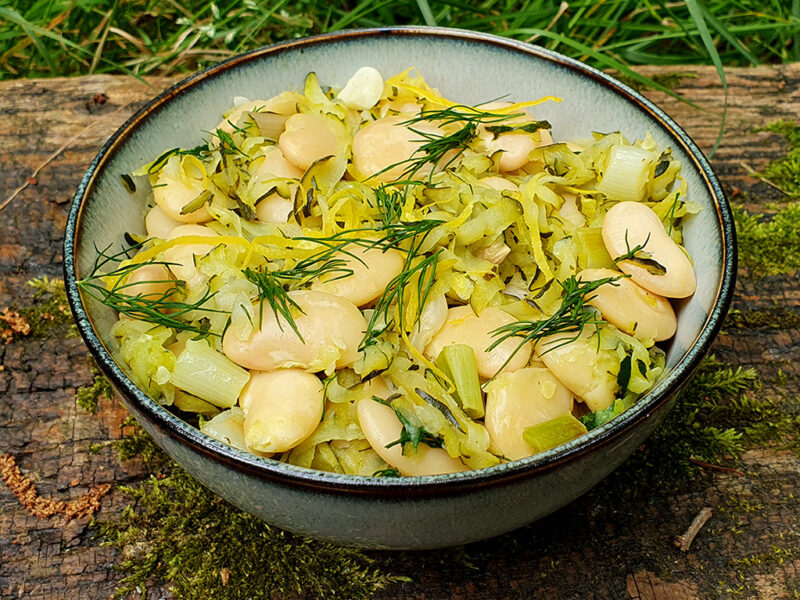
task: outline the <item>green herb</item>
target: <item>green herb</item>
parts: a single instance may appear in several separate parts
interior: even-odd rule
[[[395,407],[389,401],[373,395],[372,399],[391,408],[395,413],[403,428],[401,432],[400,438],[386,445],[387,449],[399,444],[404,448],[406,443],[410,443],[416,454],[419,444],[422,443],[434,448],[442,446],[442,441],[422,427],[418,427],[407,418],[400,410]]]
[[[451,423],[455,427],[463,432],[463,429],[451,411],[446,405],[420,388],[418,386],[415,391],[419,397],[443,414],[447,421]]]
[[[120,177],[122,182],[127,191],[132,194],[136,192],[136,186],[134,181],[130,175],[126,173],[120,174]]]
[[[611,277],[590,281],[578,281],[575,276],[571,276],[561,284],[564,292],[561,305],[550,318],[539,320],[521,320],[500,327],[491,332],[496,339],[486,350],[490,351],[507,339],[515,337],[523,339],[497,372],[502,370],[525,343],[532,342],[534,347],[539,340],[552,335],[563,334],[567,336],[548,348],[545,353],[577,340],[587,325],[599,325],[604,323],[593,309],[587,306],[587,302],[592,298],[591,294],[604,284],[612,284],[621,277]]]
[[[408,126],[409,130],[420,136],[422,142],[411,157],[391,165],[372,175],[374,177],[400,166],[405,166],[400,179],[411,180],[427,164],[438,165],[450,151],[455,151],[454,155],[441,167],[446,168],[451,164],[469,147],[469,143],[476,137],[478,125],[501,122],[524,114],[522,113],[508,115],[481,110],[480,108],[462,105],[457,105],[446,109],[422,111],[419,115],[400,123]],[[428,122],[446,125],[457,123],[461,124],[460,128],[450,134],[432,133],[413,128],[415,124]]]
[[[627,390],[630,380],[632,369],[631,371],[632,355],[626,355],[620,363],[619,371],[617,377],[617,381],[619,388],[619,395],[624,396]]]
[[[209,201],[213,198],[213,193],[208,190],[203,190],[198,196],[183,207],[180,212],[181,215],[185,215],[199,210]]]
[[[650,273],[654,275],[664,275],[667,271],[665,267],[650,257],[653,255],[643,250],[651,238],[649,232],[644,242],[631,248],[628,241],[628,232],[626,229],[625,237],[626,249],[626,253],[614,259],[612,264],[616,265],[620,262],[625,261],[631,262],[639,265],[645,268]]]
[[[193,332],[202,337],[214,334],[202,325],[197,325],[183,319],[190,313],[197,311],[220,313],[225,312],[205,306],[215,294],[207,289],[201,298],[192,303],[184,302],[179,299],[183,294],[185,282],[172,279],[158,280],[151,283],[168,283],[167,290],[157,294],[130,294],[125,291],[136,284],[124,283],[130,274],[147,265],[162,265],[166,267],[174,266],[174,263],[152,260],[118,267],[108,271],[103,271],[108,265],[121,263],[135,247],[126,249],[114,254],[106,254],[110,246],[103,250],[96,249],[97,256],[88,276],[76,283],[82,290],[103,304],[126,316],[181,331]],[[114,280],[110,289],[106,286],[105,277]]]
[[[264,303],[268,304],[276,317],[279,328],[283,330],[280,316],[286,321],[302,342],[304,340],[298,329],[292,314],[292,308],[303,314],[303,310],[289,295],[278,275],[268,272],[257,271],[247,267],[243,272],[246,278],[257,286],[260,311],[259,324],[263,318]]]
[[[405,291],[416,275],[418,281],[412,291],[416,295],[418,308],[415,323],[419,318],[435,281],[436,268],[442,248],[432,254],[418,260],[417,252],[408,251],[402,271],[391,280],[377,301],[360,346],[362,348],[375,343],[380,335],[391,327],[396,325],[399,330],[408,329],[408,324],[403,321],[405,310]],[[395,323],[392,308],[395,304],[400,318],[400,323]]]
[[[534,133],[542,129],[551,129],[552,127],[548,121],[541,120],[543,121],[534,121],[518,125],[509,125],[487,126],[486,129],[496,137],[503,133],[516,132]]]
[[[400,472],[395,468],[389,468],[385,469],[379,470],[372,474],[377,477],[401,477]]]

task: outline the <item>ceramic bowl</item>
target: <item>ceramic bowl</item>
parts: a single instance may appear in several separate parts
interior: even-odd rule
[[[417,549],[448,546],[483,539],[518,528],[560,508],[590,489],[629,456],[657,426],[677,393],[701,361],[720,327],[732,295],[736,262],[735,235],[730,209],[706,158],[688,136],[663,111],[631,89],[591,67],[542,48],[489,35],[439,28],[382,28],[325,35],[267,47],[227,61],[184,80],[148,103],[117,131],[100,150],[82,180],[69,216],[65,244],[65,274],[69,296],[81,334],[105,374],[111,379],[129,409],[166,452],[206,486],[239,507],[279,527],[321,539],[374,548]],[[622,416],[568,444],[530,458],[481,470],[448,475],[407,478],[367,478],[314,471],[244,453],[206,436],[144,395],[112,358],[110,329],[117,316],[109,309],[80,294],[75,282],[88,272],[97,248],[122,243],[123,233],[142,223],[146,192],[140,190],[131,197],[119,179],[170,147],[195,147],[236,96],[269,97],[289,88],[301,90],[305,75],[314,70],[322,82],[343,84],[359,66],[372,65],[388,76],[412,65],[446,97],[473,105],[505,95],[517,101],[553,95],[564,100],[537,108],[537,116],[551,121],[555,139],[566,140],[587,136],[591,131],[621,131],[632,140],[650,132],[662,147],[669,146],[682,164],[690,198],[702,206],[701,212],[685,221],[685,244],[694,259],[698,282],[697,293],[679,306],[679,327],[667,355],[668,372],[653,390]]]

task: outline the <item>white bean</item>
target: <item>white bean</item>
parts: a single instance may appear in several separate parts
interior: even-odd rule
[[[577,279],[583,281],[594,281],[606,278],[617,278],[612,282],[601,286],[592,293],[587,303],[599,309],[604,318],[622,331],[643,341],[648,340],[661,341],[671,338],[676,331],[677,319],[674,310],[666,298],[648,291],[618,271],[607,269],[586,269],[577,274]]]
[[[357,70],[337,96],[344,104],[350,108],[357,110],[367,110],[372,108],[376,104],[383,94],[384,84],[383,78],[377,70],[372,67],[365,66]]]
[[[311,289],[329,293],[345,298],[360,307],[367,304],[381,295],[391,281],[395,277],[402,271],[405,260],[404,255],[397,250],[391,249],[384,251],[378,248],[365,248],[357,247],[340,256],[344,262],[342,269],[352,270],[352,274],[345,277],[340,277],[341,273],[334,272],[330,275],[317,280],[312,284]]]
[[[270,372],[253,372],[249,381],[241,393],[239,402],[245,414],[244,427],[245,442],[250,449],[260,452],[283,452],[291,449],[310,435],[320,423],[323,413],[324,387],[319,378],[300,369],[282,369]]]
[[[413,131],[401,123],[408,121],[409,115],[383,118],[366,125],[355,134],[352,144],[352,162],[359,176],[365,179],[370,177],[370,182],[391,182],[401,177],[409,164],[400,164],[412,157],[422,144],[426,142],[420,134]],[[412,127],[418,131],[441,136],[442,131],[433,124],[426,122],[419,122]],[[420,176],[430,172],[431,166],[427,165],[418,171],[415,175]],[[377,174],[393,165],[397,165],[383,173]]]
[[[288,293],[290,299],[296,303],[302,311],[292,310],[294,322],[302,337],[302,341],[284,318],[278,319],[273,311],[265,303],[259,328],[243,339],[239,338],[239,332],[235,326],[229,327],[223,338],[223,351],[230,359],[246,368],[266,371],[295,366],[314,372],[352,364],[358,357],[358,347],[366,329],[366,321],[356,306],[348,300],[323,292],[311,290],[297,290]],[[256,302],[250,309],[256,320],[261,310]]]
[[[279,147],[273,147],[264,154],[263,158],[259,158],[253,161],[253,166],[251,170],[251,175],[255,178],[266,180],[277,178],[286,178],[299,180],[303,175],[304,171],[300,169],[286,159]]]
[[[259,221],[265,223],[287,223],[294,207],[292,198],[285,198],[276,192],[274,192],[256,204],[256,216]],[[292,193],[298,186],[289,186]]]
[[[196,200],[206,187],[205,172],[202,162],[194,156],[186,155],[181,157],[173,156],[161,170],[153,187],[154,200],[167,216],[176,221],[183,223],[198,223],[208,221],[212,218],[204,206],[185,215],[181,212],[187,205]]]
[[[492,154],[498,151],[502,152],[497,164],[500,171],[505,172],[509,172],[517,170],[527,163],[528,164],[530,152],[535,149],[538,145],[530,134],[509,132],[509,133],[500,134],[497,138],[488,143],[488,154]]]
[[[145,264],[137,267],[128,277],[125,286],[122,290],[124,294],[133,296],[138,295],[155,300],[164,297],[162,296],[174,286],[173,277],[167,267],[161,264]]]
[[[214,248],[214,244],[191,243],[193,244],[179,244],[164,251],[164,261],[175,264],[170,265],[170,269],[178,279],[186,281],[191,286],[194,278],[198,275],[194,260],[196,256],[204,256]],[[200,225],[181,225],[172,230],[167,240],[190,236],[217,237],[216,233],[208,227]]]
[[[299,113],[287,118],[284,132],[280,135],[279,142],[280,149],[287,161],[296,167],[304,171],[320,158],[337,154],[338,143],[336,135],[323,117],[314,114],[304,113]]]
[[[157,205],[149,210],[145,218],[145,225],[148,236],[154,238],[167,239],[173,229],[182,224],[170,217],[162,210],[160,206]]]
[[[654,211],[644,204],[631,201],[625,201],[614,205],[604,217],[602,232],[604,243],[611,257],[615,259],[624,255],[638,246],[643,246],[640,255],[655,261],[666,270],[662,273],[632,260],[622,260],[617,265],[623,272],[630,274],[633,280],[644,288],[656,294],[670,298],[683,298],[692,295],[696,288],[696,277],[691,263],[686,255],[681,249],[668,235],[661,221]]]
[[[618,362],[609,351],[599,349],[597,339],[593,336],[594,330],[587,326],[578,338],[568,343],[562,343],[574,334],[555,334],[540,341],[535,348],[537,356],[556,377],[576,396],[585,402],[591,411],[605,409],[614,402],[618,386],[616,375],[610,371]]]
[[[530,342],[526,342],[516,351],[520,342],[512,338],[505,340],[490,351],[486,350],[497,338],[490,334],[498,328],[514,322],[514,318],[507,313],[495,307],[487,307],[478,317],[469,305],[451,308],[448,312],[447,320],[425,349],[425,355],[434,360],[445,346],[452,344],[465,344],[473,347],[479,376],[486,378],[492,377],[502,368],[502,373],[511,372],[524,367],[530,357],[532,348]]]
[[[500,375],[487,386],[485,425],[493,442],[506,458],[516,460],[532,455],[533,451],[523,438],[523,434],[526,428],[547,421],[572,410],[573,404],[573,397],[569,390],[546,368],[527,367],[516,371]]]
[[[465,471],[467,467],[459,460],[452,457],[443,448],[432,448],[423,443],[419,444],[416,453],[404,455],[402,446],[398,444],[389,448],[385,447],[400,438],[403,426],[393,409],[372,399],[372,395],[384,398],[388,396],[388,389],[382,381],[369,387],[369,393],[358,401],[357,412],[359,424],[367,440],[378,455],[390,465],[398,469],[401,474],[407,476],[432,475]]]

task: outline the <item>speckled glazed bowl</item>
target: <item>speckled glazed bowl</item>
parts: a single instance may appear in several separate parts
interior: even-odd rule
[[[583,494],[626,459],[649,435],[667,412],[677,391],[697,367],[719,329],[732,295],[736,262],[735,235],[730,209],[710,166],[695,144],[666,114],[637,93],[604,74],[568,58],[525,43],[465,31],[428,28],[393,28],[345,32],[294,41],[244,54],[184,80],[146,105],[108,140],[90,166],[76,194],[66,230],[65,271],[70,301],[83,337],[104,372],[108,375],[131,411],[167,453],[205,485],[239,507],[285,529],[342,543],[379,548],[433,548],[475,541],[513,530],[552,512]],[[448,98],[475,104],[505,95],[517,101],[548,95],[560,96],[564,102],[543,104],[535,114],[552,122],[554,138],[564,140],[587,136],[592,131],[621,131],[631,139],[651,133],[681,161],[691,200],[702,204],[702,213],[685,220],[685,245],[694,258],[698,282],[697,293],[679,307],[679,327],[667,355],[668,372],[655,389],[621,417],[564,446],[527,459],[482,470],[447,475],[410,478],[366,478],[313,471],[244,453],[206,436],[151,400],[133,384],[109,353],[112,342],[109,331],[117,316],[109,309],[80,294],[75,282],[89,271],[96,249],[122,242],[124,231],[141,227],[147,191],[129,195],[119,179],[170,147],[195,147],[204,131],[214,127],[234,96],[269,97],[289,88],[301,90],[306,73],[316,71],[321,82],[343,84],[359,66],[372,65],[388,76],[413,65]]]

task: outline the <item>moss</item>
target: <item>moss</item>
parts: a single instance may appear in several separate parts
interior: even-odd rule
[[[789,329],[800,328],[800,314],[794,312],[782,305],[777,304],[770,310],[731,310],[726,317],[723,328],[727,330],[735,329],[739,330],[766,329]]]
[[[764,214],[752,214],[739,207],[733,207],[739,241],[739,258],[741,265],[747,268],[751,275],[758,276],[783,274],[791,272],[800,267],[800,201],[790,204],[770,217]]]
[[[123,434],[122,438],[113,443],[117,450],[120,460],[125,461],[137,458],[141,460],[152,470],[161,470],[169,463],[169,459],[153,439],[131,415],[121,423]]]
[[[789,196],[795,198],[800,197],[800,128],[795,123],[787,121],[778,121],[756,131],[769,131],[783,136],[790,146],[785,157],[770,163],[761,174],[766,179]]]
[[[84,410],[92,414],[96,414],[98,406],[99,400],[104,397],[109,399],[114,397],[114,390],[108,378],[101,373],[95,361],[90,358],[90,365],[93,375],[93,384],[78,388],[76,392],[76,404]]]
[[[796,398],[772,398],[760,392],[760,380],[755,370],[723,364],[712,356],[704,361],[697,373],[680,394],[675,405],[655,432],[627,461],[592,492],[599,501],[620,496],[636,496],[654,489],[669,489],[688,481],[706,467],[702,463],[736,469],[738,456],[746,449],[767,444],[778,449],[800,450],[800,404]]]
[[[17,309],[20,315],[28,321],[31,327],[31,331],[28,335],[34,337],[73,337],[77,335],[77,328],[73,321],[66,294],[63,279],[44,276],[28,281],[28,285],[36,289],[33,295],[33,303],[29,306]]]
[[[371,557],[362,551],[315,541],[277,529],[232,506],[208,490],[168,459],[152,439],[133,419],[124,421],[125,438],[116,444],[123,461],[138,456],[150,470],[164,470],[136,486],[120,488],[131,498],[131,504],[118,518],[93,524],[104,544],[119,551],[118,565],[125,575],[116,590],[115,597],[123,597],[135,592],[145,595],[148,587],[167,586],[175,600],[232,600],[281,597],[365,599],[390,583],[404,579],[384,572]]]

